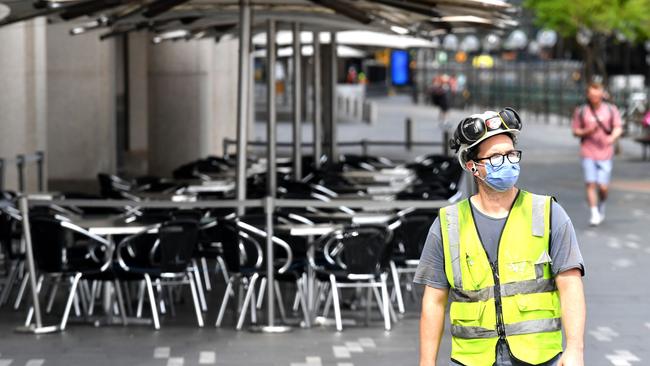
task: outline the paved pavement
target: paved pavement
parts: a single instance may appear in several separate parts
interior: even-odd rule
[[[596,229],[587,226],[587,209],[583,196],[582,176],[577,155],[577,143],[566,126],[547,125],[524,114],[524,129],[520,141],[524,154],[520,186],[531,191],[555,195],[568,212],[576,228],[586,265],[585,283],[588,306],[586,341],[586,365],[650,365],[650,293],[648,265],[650,258],[650,183],[650,163],[640,161],[640,149],[627,141],[623,146],[624,153],[615,163],[613,189],[609,202],[606,221]],[[196,329],[190,311],[186,316],[164,320],[162,330],[155,332],[143,326],[93,328],[89,326],[71,325],[64,334],[36,336],[12,333],[12,329],[21,322],[22,314],[0,308],[0,366],[75,365],[89,364],[104,365],[122,364],[145,365],[280,365],[285,366],[348,365],[413,365],[417,363],[418,327],[418,303],[407,302],[408,312],[391,332],[385,332],[378,316],[367,326],[351,326],[338,333],[331,327],[318,327],[310,329],[295,329],[292,333],[269,335],[233,331],[231,322],[220,329],[212,328],[219,295],[212,294],[206,329]],[[339,141],[349,141],[360,137],[383,139],[402,139],[404,130],[403,121],[408,115],[416,122],[416,140],[440,140],[440,125],[433,122],[438,114],[430,108],[405,106],[399,99],[381,100],[377,126],[345,124],[340,127]],[[371,153],[407,158],[427,152],[439,152],[434,148],[419,148],[408,154],[396,149],[372,148]],[[440,359],[443,366],[448,356],[450,338],[445,334]],[[289,125],[279,125],[280,139],[289,137]],[[466,114],[461,111],[451,111],[449,120],[456,121]],[[311,134],[307,128],[305,139]]]

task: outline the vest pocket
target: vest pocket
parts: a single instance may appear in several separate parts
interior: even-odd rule
[[[452,302],[450,309],[450,318],[453,324],[457,321],[461,324],[458,325],[473,325],[471,324],[466,324],[480,319],[485,308],[485,302],[469,302],[465,303],[461,302]]]
[[[557,315],[556,313],[558,308],[553,293],[549,292],[544,293],[528,294],[521,294],[515,295],[515,299],[518,308],[521,313],[530,314],[534,314],[531,312],[544,312],[545,317],[549,316],[553,317]]]

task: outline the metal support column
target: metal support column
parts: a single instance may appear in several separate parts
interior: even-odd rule
[[[322,155],[322,108],[321,61],[320,32],[313,32],[313,96],[313,150],[315,169],[320,169],[320,159]]]
[[[276,169],[276,99],[275,87],[276,81],[275,75],[276,59],[276,21],[270,18],[267,25],[267,106],[268,110],[267,117],[267,160],[267,196],[265,200],[264,208],[266,221],[266,270],[267,286],[266,290],[267,308],[267,325],[262,327],[255,327],[251,329],[252,331],[268,333],[279,333],[291,331],[290,327],[275,325],[275,287],[274,273],[273,216],[275,208],[276,182],[277,178]]]
[[[239,61],[238,91],[237,122],[237,165],[236,172],[237,176],[236,195],[237,200],[242,201],[246,199],[246,171],[247,155],[248,125],[247,120],[249,101],[250,54],[251,14],[250,0],[240,0]],[[245,211],[245,207],[237,207],[237,213],[242,216]]]
[[[300,36],[301,27],[299,23],[293,23],[293,62],[294,66],[293,85],[293,159],[294,163],[293,170],[295,180],[300,180],[302,177],[302,153],[301,149],[302,141],[302,125],[301,121],[302,117],[302,92],[301,88],[302,84],[302,64]]]
[[[337,75],[338,68],[337,55],[337,48],[336,33],[331,31],[331,45],[329,65],[330,69],[329,75],[330,79],[328,83],[330,87],[328,91],[329,105],[330,111],[329,115],[330,119],[329,124],[329,143],[330,145],[329,150],[331,154],[331,161],[334,163],[338,162],[337,128],[337,118],[338,114],[337,105],[337,98],[336,87],[338,78]]]
[[[267,103],[267,196],[276,197],[277,182],[276,165],[276,145],[277,141],[276,120],[276,78],[275,71],[277,58],[276,53],[276,21],[270,18],[267,25]],[[271,299],[272,293],[269,293],[269,299]]]
[[[274,275],[274,248],[273,237],[274,233],[273,224],[273,213],[275,209],[275,200],[273,197],[267,196],[264,201],[264,207],[266,226],[266,276],[267,282],[266,281],[267,320],[267,326],[258,326],[250,328],[251,332],[272,333],[284,333],[292,331],[292,327],[275,325],[275,290],[274,286],[275,282]]]

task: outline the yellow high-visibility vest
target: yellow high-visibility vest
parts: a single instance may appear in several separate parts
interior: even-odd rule
[[[450,313],[452,340],[452,359],[466,366],[491,366],[495,362],[497,341],[501,338],[508,343],[510,351],[515,358],[533,365],[544,363],[562,352],[561,313],[559,297],[550,266],[551,259],[549,254],[551,197],[537,195],[520,190],[507,219],[499,242],[497,263],[490,263],[476,228],[469,199],[439,210],[445,261],[446,275],[451,287],[449,297],[451,302]]]

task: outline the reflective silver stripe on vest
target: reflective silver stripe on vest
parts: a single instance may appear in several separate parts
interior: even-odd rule
[[[490,286],[480,290],[475,290],[471,291],[461,290],[454,288],[452,288],[449,295],[452,302],[465,302],[463,303],[473,302],[486,301],[494,297],[494,287]]]
[[[511,324],[505,324],[505,330],[506,336],[522,335],[557,331],[561,330],[561,318],[553,318],[551,319],[542,319],[525,321]],[[465,326],[451,325],[451,333],[453,337],[468,339],[491,338],[499,337],[496,330],[473,326]]]
[[[545,230],[545,205],[547,198],[544,196],[532,194],[532,235],[538,237],[543,237]]]
[[[513,296],[519,294],[528,294],[550,292],[557,290],[554,279],[535,279],[533,280],[522,281],[503,284],[501,286],[501,296],[504,297],[509,296]]]
[[[554,279],[534,279],[530,280],[503,284],[500,287],[502,297],[513,296],[519,294],[526,294],[550,292],[557,290]],[[452,288],[450,292],[450,300],[453,302],[471,302],[486,301],[494,297],[494,287],[490,286],[480,290],[469,291],[465,290],[460,290],[456,288]]]
[[[451,260],[454,283],[454,287],[457,288],[462,289],[462,274],[460,264],[460,241],[459,214],[458,205],[454,205],[446,208],[447,229]]]
[[[525,321],[511,324],[506,324],[505,327],[506,336],[550,332],[557,331],[561,330],[561,318],[553,318],[551,319],[542,319]]]
[[[453,337],[468,339],[487,338],[494,338],[499,336],[496,330],[488,329],[481,327],[469,326],[465,326],[451,325],[451,333]]]

